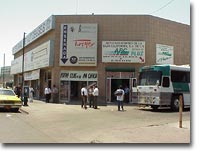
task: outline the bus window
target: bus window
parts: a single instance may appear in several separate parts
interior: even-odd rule
[[[190,73],[189,72],[179,71],[173,71],[175,70],[171,71],[171,78],[172,82],[176,82],[189,83],[190,81]]]
[[[165,87],[169,87],[170,85],[169,81],[170,83],[169,78],[170,77],[163,77],[163,81],[162,86]]]

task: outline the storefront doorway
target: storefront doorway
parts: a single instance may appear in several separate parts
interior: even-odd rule
[[[124,102],[127,103],[132,103],[133,101],[133,94],[132,89],[135,85],[136,80],[135,78],[123,79],[107,78],[106,83],[106,98],[107,102],[116,102],[116,95],[115,97],[114,92],[118,89],[121,84],[125,92],[127,91],[127,94],[126,92]]]
[[[61,71],[60,84],[60,90],[59,94],[60,98],[60,102],[74,104],[81,104],[81,89],[85,84],[89,89],[89,86],[96,84],[97,84],[97,72],[95,71]]]
[[[71,81],[70,84],[71,84],[70,89],[70,102],[73,103],[80,103],[81,101],[81,95],[80,91],[82,87],[84,84],[87,85],[87,82],[85,81]]]
[[[129,89],[129,79],[112,79],[111,82],[111,100],[112,102],[116,101],[116,95],[115,97],[114,92],[118,89],[121,84],[124,90],[126,90],[124,89],[128,87]],[[128,94],[129,96],[129,93]]]

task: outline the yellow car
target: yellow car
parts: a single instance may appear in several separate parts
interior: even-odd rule
[[[12,109],[17,112],[22,105],[22,103],[21,99],[20,99],[17,97],[12,89],[8,89],[0,88],[0,108],[8,109],[8,110]]]

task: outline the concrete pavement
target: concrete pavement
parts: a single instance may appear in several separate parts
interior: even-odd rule
[[[80,105],[71,105],[59,104],[47,103],[40,101],[34,100],[34,103],[28,103],[29,107],[23,107],[19,110],[23,113],[27,114],[29,120],[35,121],[29,123],[33,126],[39,126],[37,127],[43,134],[48,135],[48,139],[47,143],[115,143],[190,143],[190,116],[188,111],[183,116],[183,128],[179,128],[178,119],[173,117],[178,114],[172,112],[162,113],[154,113],[150,111],[142,111],[136,106],[125,106],[126,111],[122,112],[117,112],[117,106],[99,106],[100,109],[97,110],[90,108],[86,110],[81,108]],[[37,143],[40,143],[39,139]]]

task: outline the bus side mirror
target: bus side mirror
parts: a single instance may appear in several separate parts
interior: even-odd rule
[[[169,87],[170,85],[169,77],[163,77],[162,86],[165,87]]]

